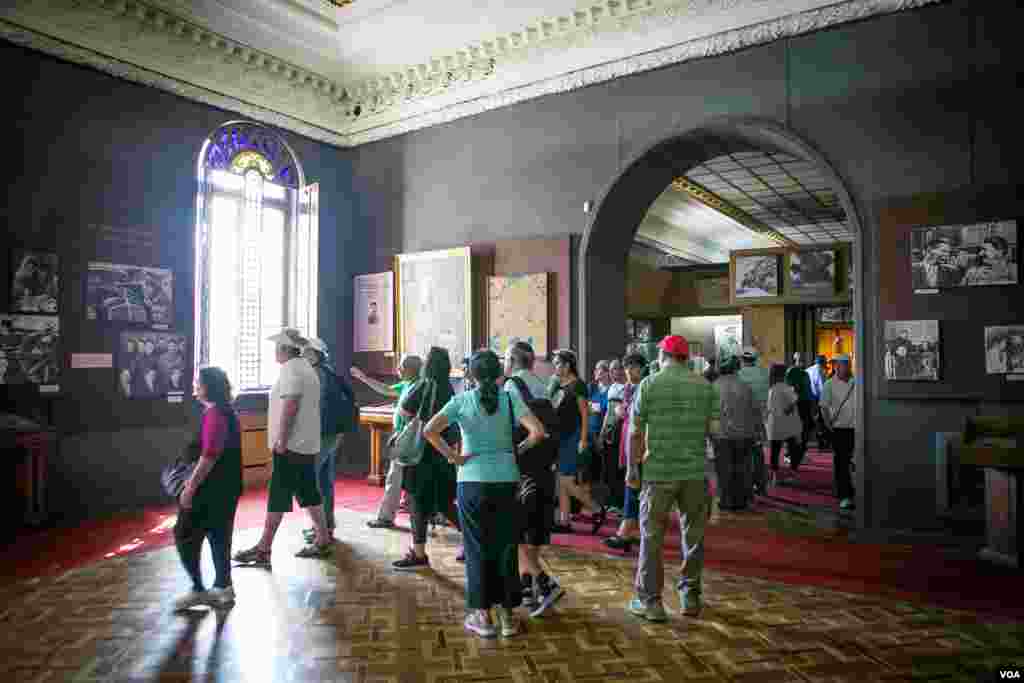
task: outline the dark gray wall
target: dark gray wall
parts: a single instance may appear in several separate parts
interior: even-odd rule
[[[193,251],[196,161],[204,138],[220,124],[240,117],[0,42],[0,59],[5,67],[5,103],[2,114],[8,134],[8,162],[0,166],[0,193],[4,193],[3,245],[56,250],[61,258],[61,297],[62,353],[114,352],[119,328],[83,320],[84,262],[96,257],[173,268],[177,330],[191,338],[193,333]],[[7,408],[51,418],[62,435],[58,454],[51,463],[49,502],[54,516],[70,519],[167,499],[160,494],[158,472],[179,450],[196,406],[148,400],[124,400],[115,392],[114,370],[64,370],[61,376],[62,397],[42,400],[32,387],[0,387],[0,398]],[[304,168],[307,180],[320,182],[320,336],[330,343],[345,364],[350,355],[351,329],[345,312],[351,309],[351,253],[360,233],[352,230],[351,169],[347,152],[284,133]],[[91,222],[121,228],[144,226],[156,239],[152,249],[98,243],[84,227]],[[8,301],[8,256],[0,258],[0,301]]]
[[[866,363],[878,364],[878,297],[884,296],[879,269],[879,211],[890,202],[922,194],[1019,182],[1021,162],[1009,150],[1017,132],[1010,126],[1012,111],[997,94],[1015,92],[1019,70],[1012,27],[1020,24],[1021,12],[1014,3],[974,4],[960,1],[861,22],[728,55],[701,60],[499,110],[354,150],[354,170],[360,228],[373,237],[362,254],[368,270],[387,267],[394,252],[451,246],[484,240],[586,232],[591,220],[581,211],[584,200],[603,198],[629,164],[650,147],[722,116],[767,118],[787,126],[823,155],[844,181],[865,223],[862,239],[866,309],[862,314]],[[963,401],[927,402],[882,400],[879,383],[867,375],[861,522],[867,529],[928,528],[936,525],[931,433],[977,411],[1009,409]],[[602,292],[600,284],[623,276],[626,247],[621,261],[611,255],[595,258],[587,287],[600,298],[609,328],[624,316],[621,283]],[[985,294],[1019,319],[1021,291],[1005,288]],[[663,188],[637,186],[637,201],[650,202]],[[627,246],[641,214],[618,225]],[[588,321],[587,345],[602,349]]]

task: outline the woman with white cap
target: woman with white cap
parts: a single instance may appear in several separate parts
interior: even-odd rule
[[[319,338],[310,338],[309,343],[303,351],[303,355],[317,373],[320,383],[320,430],[321,438],[320,451],[315,463],[317,482],[323,500],[325,524],[329,535],[333,536],[335,527],[334,504],[334,484],[336,476],[336,458],[346,433],[355,430],[354,407],[354,397],[352,389],[336,372],[330,361],[327,344]],[[306,541],[312,541],[315,536],[315,529],[311,527],[304,530]]]

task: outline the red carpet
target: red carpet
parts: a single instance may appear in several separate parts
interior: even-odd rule
[[[736,517],[711,527],[706,542],[706,565],[714,570],[795,584],[819,586],[848,592],[879,595],[961,609],[974,610],[1024,620],[1024,602],[1020,596],[1020,573],[957,556],[937,547],[848,543],[844,535],[800,536],[778,533],[766,521],[763,503],[758,508],[747,516]],[[26,533],[3,552],[7,560],[3,574],[14,579],[56,574],[109,557],[166,547],[172,543],[173,507],[168,506],[102,520],[89,521],[72,528],[57,528]],[[337,507],[371,515],[383,491],[360,480],[338,480],[336,487]],[[265,488],[249,490],[242,499],[236,519],[237,529],[259,528],[264,520]],[[582,534],[556,535],[555,544],[583,551],[616,554],[603,545],[600,539],[615,532],[611,522],[596,536],[589,536],[589,526],[577,525]],[[668,558],[678,559],[678,529],[674,527],[669,537]]]

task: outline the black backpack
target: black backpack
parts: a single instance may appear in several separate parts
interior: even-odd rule
[[[519,461],[520,467],[527,470],[549,468],[558,461],[558,453],[560,429],[559,417],[548,399],[544,398],[534,398],[522,377],[508,377],[507,379],[515,384],[524,402],[531,412],[542,424],[549,437],[525,453],[519,455]],[[527,432],[518,422],[515,426],[514,438],[517,444],[526,438]]]

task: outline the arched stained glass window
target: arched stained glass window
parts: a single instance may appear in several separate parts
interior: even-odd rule
[[[196,342],[197,364],[223,367],[239,391],[262,390],[272,385],[277,375],[273,344],[265,339],[285,326],[294,326],[306,334],[317,335],[318,185],[307,185],[300,164],[287,144],[269,129],[251,122],[231,122],[220,127],[206,140],[199,155],[196,234]]]

